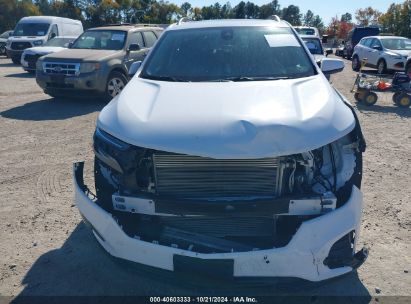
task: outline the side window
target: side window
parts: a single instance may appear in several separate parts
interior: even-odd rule
[[[379,40],[374,38],[371,45],[372,48],[376,46],[382,48],[382,46]]]
[[[131,44],[139,44],[141,48],[144,48],[144,43],[143,38],[141,32],[134,32],[130,34],[129,42],[129,46]]]
[[[364,45],[366,47],[371,47],[371,44],[373,39],[369,38],[367,38],[366,40],[365,38]]]
[[[58,33],[58,28],[56,24],[53,24],[50,31],[49,38],[50,39],[55,38],[53,37],[59,36]]]
[[[156,42],[157,38],[153,32],[151,31],[146,31],[148,32],[143,32],[144,36],[145,44],[146,42],[146,47],[151,48],[154,44]]]

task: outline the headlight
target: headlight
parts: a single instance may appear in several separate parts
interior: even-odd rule
[[[100,63],[84,62],[86,63],[81,63],[80,68],[80,73],[90,73],[94,71],[99,69],[100,67]]]
[[[41,40],[36,40],[32,42],[34,44],[32,45],[39,46],[43,44],[43,41]]]

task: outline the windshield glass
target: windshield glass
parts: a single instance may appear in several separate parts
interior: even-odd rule
[[[310,52],[315,55],[318,54],[319,54],[323,55],[324,53],[321,43],[319,39],[307,38],[302,38]]]
[[[316,73],[307,53],[289,28],[257,27],[224,27],[222,28],[212,28],[177,30],[166,32],[159,41],[145,65],[140,77],[154,79],[172,81],[222,81],[226,80],[239,81],[308,77]]]
[[[46,23],[18,23],[14,31],[13,36],[45,36],[47,33],[50,26],[50,24]]]
[[[114,50],[118,50],[122,49],[125,43],[127,33],[125,31],[111,30],[90,30],[92,31],[87,31],[82,34],[74,43],[72,47],[74,49],[91,49]]]
[[[75,40],[76,39],[70,38],[61,38],[57,37],[48,41],[43,45],[46,46],[59,47],[63,47],[67,48],[69,43]]]
[[[296,31],[301,35],[315,35],[315,30],[311,28],[295,28]]]
[[[384,48],[394,50],[411,50],[411,40],[409,39],[402,39],[394,38],[390,38],[388,39],[381,39],[382,45],[383,43]]]

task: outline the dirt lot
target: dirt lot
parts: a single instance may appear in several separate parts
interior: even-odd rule
[[[91,141],[96,118],[103,104],[96,100],[55,100],[44,94],[37,85],[34,78],[4,58],[0,58],[0,274],[0,296],[51,295],[168,295],[224,293],[236,294],[240,292],[252,295],[269,295],[279,293],[275,287],[251,288],[195,287],[177,283],[172,278],[164,279],[160,273],[151,273],[143,269],[119,262],[106,254],[93,238],[90,232],[81,222],[80,216],[72,201],[71,167],[73,162],[80,160],[92,161]],[[400,109],[394,106],[388,94],[372,107],[357,106],[357,110],[368,144],[365,156],[363,189],[365,206],[360,244],[370,247],[370,256],[364,265],[355,273],[319,285],[297,290],[297,294],[363,296],[366,301],[378,301],[378,297],[386,295],[397,296],[411,295],[411,109]],[[347,60],[345,71],[332,78],[334,85],[353,102],[350,90],[354,75]]]

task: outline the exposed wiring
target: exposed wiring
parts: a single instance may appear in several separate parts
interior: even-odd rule
[[[329,148],[330,158],[332,166],[333,180],[333,191],[335,194],[337,187],[337,173],[336,169],[335,158],[333,149],[332,144],[329,144],[328,146]]]

